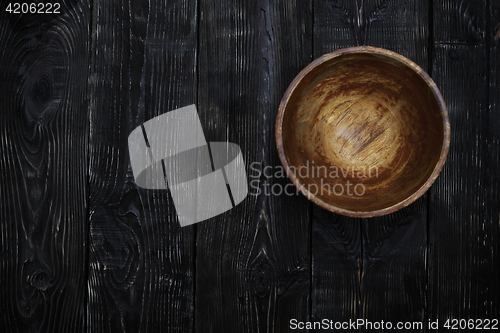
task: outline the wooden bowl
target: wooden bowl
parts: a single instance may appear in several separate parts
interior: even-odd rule
[[[276,125],[276,140],[280,158],[288,176],[304,195],[318,205],[333,212],[353,217],[369,217],[385,215],[407,206],[423,194],[432,184],[442,169],[448,151],[450,139],[450,127],[446,105],[435,83],[419,66],[399,54],[383,49],[371,47],[350,47],[327,54],[311,63],[296,77],[287,90],[280,104]]]

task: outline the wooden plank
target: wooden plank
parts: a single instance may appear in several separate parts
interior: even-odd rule
[[[345,217],[328,212],[318,206],[313,206],[312,233],[312,302],[311,317],[313,321],[332,320],[336,322],[347,322],[351,319],[354,320],[360,317],[359,310],[360,301],[362,266],[361,228],[360,219]],[[314,0],[314,15],[313,54],[315,58],[340,48],[363,44],[359,40],[362,35],[353,30],[352,22],[354,10],[354,5],[352,1],[332,1]]]
[[[91,332],[151,332],[155,331],[192,332],[194,316],[194,230],[192,226],[180,228],[173,203],[168,191],[140,189],[134,182],[127,145],[129,133],[145,121],[174,109],[192,104],[196,101],[197,1],[97,1],[93,3],[92,93],[90,152],[90,259],[88,327]]]
[[[55,332],[84,331],[85,320],[87,240],[87,191],[86,187],[88,124],[87,90],[90,5],[88,1],[59,1],[60,5],[58,14],[15,14],[6,12],[7,2],[2,2],[0,10],[0,77],[0,215],[1,258],[0,263],[0,325],[5,332]]]
[[[495,17],[490,15],[487,1],[450,1],[434,2],[434,21],[435,55],[433,61],[433,70],[435,81],[442,91],[449,110],[452,133],[450,150],[445,167],[431,193],[430,212],[429,295],[428,303],[431,319],[436,320],[443,326],[448,319],[490,319],[499,317],[498,288],[500,264],[498,257],[499,217],[498,191],[499,187],[498,138],[499,113],[497,92],[498,72],[498,55],[497,40],[493,39],[489,21]],[[491,1],[493,9],[498,13],[498,5]]]
[[[320,322],[324,319],[342,323],[357,319],[359,314],[359,304],[361,289],[360,282],[362,271],[362,255],[361,232],[359,220],[335,214],[316,206],[313,208],[312,237],[312,310],[311,321]],[[349,332],[354,330],[349,329],[341,331]]]
[[[309,250],[309,202],[300,196],[267,195],[276,184],[275,191],[289,183],[284,177],[265,176],[280,170],[274,138],[274,124],[280,100],[288,85],[299,71],[311,61],[311,5],[303,1],[201,1],[200,8],[199,108],[208,141],[230,141],[239,145],[243,153],[250,185],[248,198],[235,208],[221,216],[199,224],[197,234],[196,303],[196,332],[287,332],[291,319],[308,320],[310,263]]]
[[[486,299],[487,307],[483,309],[485,317],[497,318],[500,322],[500,285],[499,281],[500,259],[500,179],[499,171],[500,161],[500,87],[500,1],[489,1],[489,15],[487,35],[487,44],[489,47],[489,69],[487,73],[489,81],[489,107],[485,121],[488,125],[487,130],[487,146],[485,166],[488,184],[486,190],[486,194],[488,206],[491,210],[491,224],[487,226],[489,229],[486,240],[490,244],[490,249],[481,253],[482,258],[485,262],[484,270],[486,274],[491,274],[486,287],[482,286],[478,291],[481,298]],[[495,283],[494,276],[498,276]]]
[[[392,50],[409,57],[418,64],[427,64],[427,39],[428,35],[427,18],[428,12],[425,11],[428,6],[427,2],[410,0],[399,1],[389,0],[358,0],[354,1],[342,0],[316,0],[314,10],[315,21],[314,32],[314,56],[318,57],[324,54],[340,48],[359,45],[367,45],[381,47]]]
[[[312,300],[311,321],[333,320],[335,322],[345,322],[359,318],[360,292],[362,266],[361,220],[333,214],[313,204],[311,249],[312,261]],[[314,18],[313,27],[313,58],[317,58],[322,55],[344,47],[359,45],[360,34],[352,30],[352,22],[354,10],[354,5],[352,1],[336,1],[314,0],[313,5]]]
[[[363,318],[373,322],[390,322],[394,327],[398,323],[425,323],[427,274],[426,269],[427,241],[427,215],[428,197],[425,195],[410,206],[397,212],[381,217],[369,219],[363,219],[362,226],[363,252],[362,305]],[[412,60],[425,70],[428,70],[429,20],[429,6],[427,1],[409,0],[405,1],[382,1],[364,2],[364,9],[366,42],[370,45],[386,48],[403,55]],[[423,331],[424,325],[411,327],[413,332]]]
[[[338,321],[361,318],[373,321],[390,321],[395,324],[399,321],[424,321],[426,275],[425,266],[427,238],[427,195],[411,206],[398,212],[382,217],[363,220],[337,217],[328,222],[326,213],[316,206],[313,222],[313,269],[314,283],[313,316],[319,320],[326,318]],[[358,45],[370,45],[393,50],[411,59],[426,70],[428,62],[428,3],[421,1],[366,1],[317,0],[315,4],[314,52],[315,58],[339,48]],[[338,276],[350,276],[349,282],[338,284]],[[331,251],[332,255],[324,255],[326,247]],[[334,295],[350,295],[348,299]],[[331,257],[343,259],[332,262]],[[384,299],[384,306],[379,305]],[[317,286],[316,281],[322,282]]]
[[[395,330],[397,323],[406,323],[411,326],[410,332],[424,332],[426,317],[426,297],[427,275],[426,266],[427,244],[427,197],[423,197],[408,207],[389,215],[363,221],[363,267],[362,290],[363,318],[373,322],[390,322]]]

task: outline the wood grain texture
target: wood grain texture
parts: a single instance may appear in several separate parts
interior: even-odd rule
[[[87,192],[86,188],[88,125],[87,90],[90,5],[88,1],[61,1],[60,14],[45,15],[27,14],[10,14],[5,11],[8,2],[1,1],[0,6],[0,42],[2,46],[0,53],[0,166],[0,226],[1,248],[0,273],[0,326],[4,332],[67,332],[84,330],[86,292],[85,283],[87,252]]]
[[[408,57],[419,65],[427,63],[427,48],[428,28],[427,24],[428,6],[427,2],[410,0],[399,1],[391,0],[357,0],[353,1],[341,0],[316,0],[314,9],[315,25],[314,53],[315,58],[339,48],[360,45],[367,45],[380,47],[392,50]]]
[[[290,319],[307,320],[309,301],[309,203],[302,196],[271,195],[271,190],[291,183],[283,177],[265,176],[275,173],[279,165],[274,138],[274,124],[280,100],[289,82],[311,59],[311,8],[307,1],[209,1],[201,0],[200,5],[199,84],[198,105],[207,140],[233,142],[241,146],[250,183],[250,194],[244,202],[220,217],[199,224],[197,236],[196,303],[196,332],[287,332]]]
[[[406,208],[386,216],[363,220],[362,230],[363,236],[363,273],[361,291],[363,307],[362,311],[364,318],[374,322],[380,321],[391,322],[394,326],[399,322],[424,323],[426,319],[426,299],[427,277],[426,267],[427,243],[427,198],[424,196]],[[423,326],[407,331],[418,332],[424,332]]]
[[[489,230],[485,242],[490,242],[490,247],[481,252],[481,260],[485,261],[485,267],[484,271],[491,275],[491,279],[488,286],[479,289],[481,298],[485,298],[489,308],[483,310],[493,317],[500,319],[500,285],[498,275],[500,264],[500,177],[499,173],[500,163],[500,71],[500,1],[488,1],[489,7],[487,12],[490,16],[487,19],[487,44],[489,48],[488,71],[489,90],[488,94],[489,106],[486,118],[487,129],[486,148],[486,159],[485,171],[487,178],[491,183],[487,185],[486,190],[487,205],[490,211],[490,217],[491,225],[485,226],[485,230]],[[475,316],[479,317],[482,313],[479,313]]]
[[[333,320],[335,322],[348,322],[359,317],[360,311],[362,264],[363,266],[360,220],[335,214],[323,209],[315,205],[313,209],[312,232],[312,300],[311,321]],[[357,330],[343,330],[348,332]]]
[[[498,73],[488,68],[490,61],[494,70],[498,68],[498,45],[491,28],[490,20],[495,20],[493,13],[498,14],[498,5],[491,1],[493,12],[489,12],[486,1],[440,1],[434,3],[434,24],[435,54],[433,60],[433,70],[435,81],[441,88],[449,109],[452,132],[450,150],[445,167],[431,193],[430,210],[429,297],[428,301],[430,317],[443,323],[448,319],[499,318],[498,279],[500,265],[498,256],[499,210],[498,191],[499,187],[498,138],[499,113],[498,106]]]
[[[312,298],[311,317],[312,321],[320,321],[324,319],[332,320],[336,322],[343,322],[360,318],[360,308],[362,265],[361,220],[333,214],[315,205],[312,210],[312,238],[311,245],[312,267]],[[356,30],[357,24],[353,1],[321,0],[313,0],[313,59],[317,58],[336,49],[363,44],[360,40],[363,35]]]
[[[361,287],[363,318],[373,321],[389,321],[395,325],[399,322],[424,322],[426,318],[426,299],[427,277],[426,267],[427,249],[427,214],[428,196],[424,195],[417,201],[401,211],[381,217],[362,220],[363,261],[363,274]],[[365,3],[369,25],[366,40],[368,44],[392,50],[407,57],[425,70],[428,70],[429,14],[428,2],[416,0],[402,1],[389,1]],[[423,331],[423,329],[414,329],[413,331]]]
[[[343,264],[340,269],[345,274],[358,278],[358,282],[334,286],[331,280],[312,294],[318,299],[314,301],[322,315],[312,313],[319,318],[362,318],[374,321],[423,321],[425,317],[425,306],[426,272],[425,268],[427,237],[427,194],[406,209],[383,217],[359,220],[344,218],[332,220],[337,226],[334,230],[351,230],[350,234],[359,236],[360,240],[352,239],[352,246],[358,246],[358,250],[350,250],[348,257],[349,264]],[[315,58],[339,48],[357,45],[368,45],[382,47],[399,53],[414,61],[425,70],[428,66],[428,3],[423,1],[367,1],[315,0],[314,49]],[[323,253],[324,245],[316,247],[313,240],[313,272],[316,276],[313,281],[323,281],[323,277],[333,276],[340,267],[335,267]],[[324,225],[328,223],[324,219],[325,213],[316,208],[313,223],[313,235],[323,234]],[[333,303],[331,295],[338,293],[351,295],[351,299]],[[337,249],[338,239],[342,239],[342,233],[329,239],[332,249]],[[353,309],[348,317],[345,309]],[[359,288],[358,292],[348,290],[351,288]],[[320,290],[328,291],[321,294]],[[338,316],[339,311],[343,314]]]
[[[171,110],[195,103],[196,96],[197,9],[195,1],[97,1],[93,3],[92,73],[91,77],[92,97],[90,127],[90,256],[88,328],[92,332],[188,332],[193,329],[194,273],[194,227],[180,228],[172,200],[168,191],[140,189],[134,182],[128,152],[127,139],[130,132],[145,121]]]
[[[496,0],[339,0],[275,1],[141,0],[137,1],[61,0],[61,15],[13,15],[4,10],[8,1],[0,1],[0,312],[0,327],[6,332],[288,332],[290,319],[346,321],[360,317],[375,321],[423,321],[439,319],[441,327],[449,319],[500,318],[500,136],[500,2]],[[407,208],[385,217],[360,220],[336,215],[315,206],[300,195],[273,195],[279,189],[296,192],[284,174],[276,176],[281,167],[275,147],[274,126],[280,98],[297,73],[316,57],[336,49],[355,45],[375,45],[399,52],[431,72],[449,107],[452,130],[451,148],[445,168],[428,194]],[[134,182],[126,141],[130,132],[144,122],[167,111],[196,102],[207,141],[230,141],[242,147],[251,193],[243,203],[221,216],[193,226],[180,228],[169,191],[140,189]]]

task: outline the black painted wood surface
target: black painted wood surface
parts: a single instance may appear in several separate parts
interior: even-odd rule
[[[90,2],[84,0],[61,3],[61,14],[49,15],[12,15],[4,11],[6,3],[2,1],[0,15],[0,92],[0,226],[1,248],[0,271],[0,326],[4,332],[40,332],[81,331],[86,323],[87,291],[89,232],[87,216],[89,199],[87,186],[88,168],[89,107],[90,31]]]
[[[93,1],[92,52],[90,108],[89,167],[89,257],[87,329],[91,332],[151,332],[159,328],[169,332],[187,332],[192,330],[194,314],[194,227],[180,228],[172,201],[167,191],[141,189],[134,182],[128,151],[128,134],[145,121],[170,110],[194,103],[196,98],[197,2],[173,1],[128,2],[116,1]]]
[[[425,265],[427,230],[427,196],[425,195],[411,206],[400,211],[383,217],[364,219],[342,217],[326,212],[321,207],[315,207],[312,225],[314,238],[322,242],[313,242],[313,299],[314,305],[312,315],[314,320],[331,319],[343,322],[353,318],[374,321],[388,321],[393,322],[406,321],[425,322],[425,300],[426,276]],[[428,26],[428,2],[422,1],[315,1],[315,58],[336,49],[356,45],[368,45],[381,47],[403,54],[427,71],[429,35]]]
[[[311,3],[297,0],[279,2],[261,1],[203,1],[199,2],[199,55],[198,108],[207,140],[226,141],[237,143],[244,153],[249,180],[252,181],[247,199],[236,208],[220,216],[197,225],[195,316],[196,332],[245,332],[288,331],[289,318],[307,321],[309,313],[310,273],[309,240],[309,202],[300,196],[270,196],[274,184],[287,185],[287,179],[265,176],[276,173],[280,164],[274,138],[274,124],[281,97],[296,74],[311,61]]]
[[[429,274],[428,289],[429,316],[443,321],[452,317],[469,317],[473,319],[499,316],[499,304],[498,271],[500,267],[499,252],[499,199],[500,169],[498,149],[498,138],[500,122],[498,104],[498,41],[498,2],[443,1],[434,4],[433,77],[440,88],[448,105],[452,130],[451,144],[446,167],[432,190],[429,208],[429,255],[428,270]],[[450,26],[452,29],[443,29],[443,25]]]
[[[0,0],[0,224],[1,246],[0,273],[0,327],[9,332],[290,332],[290,319],[301,321],[331,320],[337,322],[361,319],[396,323],[402,321],[423,322],[422,332],[446,331],[443,326],[447,319],[500,319],[500,196],[500,71],[500,2],[496,0],[297,0],[219,1],[197,0],[141,1],[61,0],[61,14],[11,14],[5,11],[8,1]],[[452,132],[450,152],[442,173],[426,195],[405,209],[380,218],[354,219],[336,215],[313,205],[302,196],[272,195],[271,188],[291,184],[285,177],[266,177],[279,170],[280,164],[275,146],[274,124],[280,99],[292,79],[312,60],[337,48],[367,44],[393,50],[415,61],[431,75],[442,92],[449,109]],[[249,182],[249,197],[235,208],[215,218],[181,229],[169,191],[140,189],[134,182],[127,146],[127,135],[143,122],[169,110],[196,103],[207,141],[231,141],[241,147]],[[428,328],[428,321],[439,320],[440,330]],[[332,331],[403,331],[364,329]]]

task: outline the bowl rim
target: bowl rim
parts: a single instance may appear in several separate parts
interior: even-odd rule
[[[419,66],[409,59],[395,52],[381,48],[369,46],[357,46],[339,49],[321,56],[305,67],[294,79],[288,87],[280,103],[276,123],[275,133],[276,143],[280,160],[285,169],[287,176],[300,191],[304,195],[310,200],[321,207],[335,213],[350,217],[365,218],[381,216],[397,211],[411,204],[424,194],[434,182],[443,168],[449,150],[451,131],[448,111],[443,96],[435,83],[429,75]],[[440,157],[434,168],[433,172],[423,185],[410,196],[396,204],[379,210],[371,211],[354,211],[341,208],[325,202],[311,193],[300,183],[291,170],[284,153],[282,137],[282,126],[285,109],[288,102],[295,89],[303,78],[312,70],[325,62],[342,55],[355,53],[367,53],[383,55],[402,63],[409,67],[421,77],[427,84],[433,93],[439,104],[443,122],[444,137]]]

